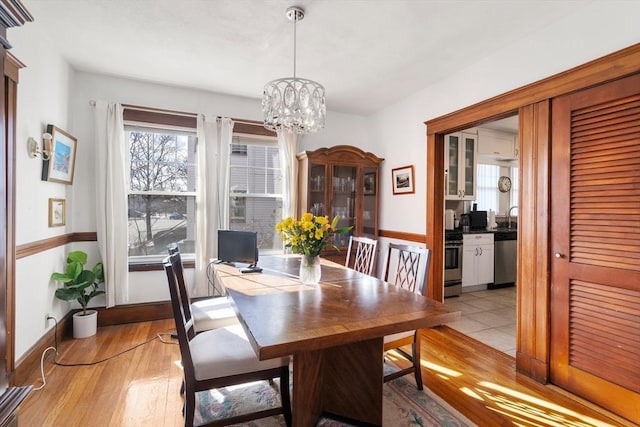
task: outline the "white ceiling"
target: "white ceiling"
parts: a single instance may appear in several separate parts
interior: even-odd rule
[[[587,0],[319,0],[21,0],[36,20],[25,25],[40,25],[74,69],[260,99],[264,84],[271,79],[291,76],[293,69],[293,26],[284,15],[287,7],[295,5],[305,8],[306,17],[297,26],[297,76],[321,82],[325,88],[328,110],[360,114],[369,114],[400,100],[511,43],[569,14]]]

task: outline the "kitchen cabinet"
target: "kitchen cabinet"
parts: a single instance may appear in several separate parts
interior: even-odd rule
[[[493,283],[494,277],[494,237],[492,233],[481,233],[477,234],[463,234],[462,288]]]
[[[511,159],[516,157],[515,148],[515,134],[498,130],[479,128],[478,131],[478,154],[481,156],[487,156],[497,158]]]
[[[454,133],[445,136],[446,151],[445,156],[445,200],[476,200],[476,180],[477,154],[477,135],[466,133]]]
[[[344,264],[350,235],[361,236],[377,239],[378,231],[379,177],[379,167],[383,159],[353,146],[339,145],[332,147],[298,153],[298,182],[299,186],[298,215],[310,212],[316,215],[326,215],[331,219],[336,216],[340,217],[339,227],[352,226],[351,233],[333,236],[336,249],[328,246],[320,256]]]

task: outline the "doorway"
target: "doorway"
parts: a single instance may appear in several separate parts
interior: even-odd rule
[[[461,319],[447,326],[512,357],[516,356],[517,307],[516,277],[517,251],[517,213],[519,181],[518,152],[518,114],[503,119],[491,121],[460,131],[466,142],[471,134],[475,145],[471,159],[462,159],[468,165],[473,165],[472,197],[456,197],[455,191],[445,191],[445,247],[444,304],[461,311]],[[451,277],[447,270],[451,242],[458,242],[460,279],[459,292],[451,292]],[[479,229],[469,226],[468,217],[473,209],[485,216],[486,224]],[[487,244],[480,246],[480,251],[472,247],[474,235],[491,241]],[[445,165],[451,166],[451,147],[445,147]],[[465,264],[476,263],[483,274]],[[449,167],[445,173],[453,172],[456,167]],[[450,145],[450,140],[445,136],[445,144]],[[500,250],[507,245],[510,251]]]

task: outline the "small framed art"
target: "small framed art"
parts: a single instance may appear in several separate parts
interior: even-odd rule
[[[49,198],[48,219],[48,223],[49,227],[65,226],[66,222],[66,203],[65,199],[59,199]]]
[[[394,195],[399,194],[409,194],[414,193],[414,167],[415,166],[411,165],[398,168],[392,169],[392,186]]]
[[[42,180],[62,183],[67,184],[72,184],[74,175],[77,139],[68,133],[60,129],[53,125],[49,124],[46,131],[52,135],[52,146],[49,160],[43,160]]]

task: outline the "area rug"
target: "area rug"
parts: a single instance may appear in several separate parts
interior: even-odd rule
[[[412,376],[407,376],[385,383],[383,389],[383,426],[394,427],[412,427],[443,426],[450,427],[475,425],[432,392],[425,387],[423,391],[417,390]],[[198,393],[196,400],[195,424],[199,425],[213,420],[280,405],[278,383],[276,379],[273,385],[265,381],[261,381],[234,387],[230,387]],[[238,425],[248,427],[280,427],[285,426],[284,418],[280,416],[266,418]],[[343,427],[351,425],[323,417],[316,426],[323,427]]]

